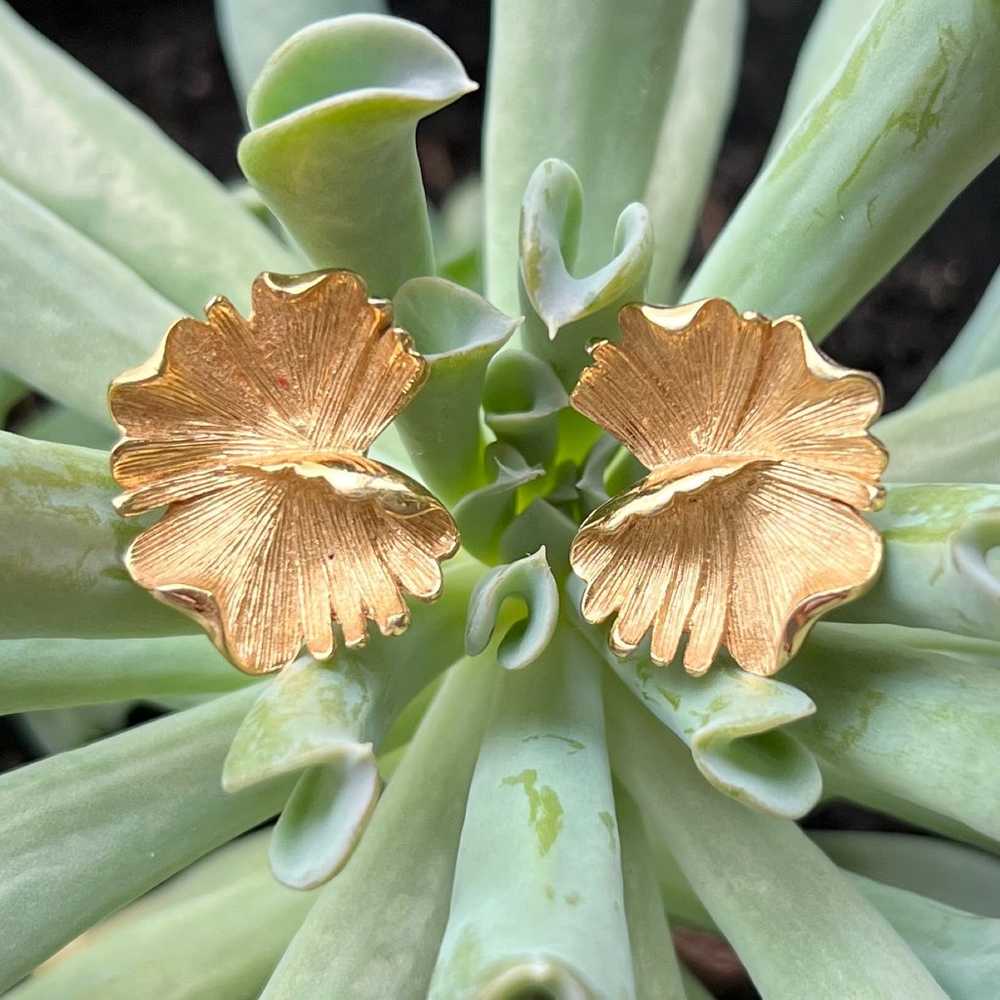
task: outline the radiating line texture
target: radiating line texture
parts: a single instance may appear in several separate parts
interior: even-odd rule
[[[160,599],[197,618],[236,666],[253,674],[279,669],[295,658],[304,644],[317,659],[331,656],[336,646],[332,622],[337,622],[347,647],[365,643],[369,618],[385,635],[401,632],[410,620],[403,593],[433,601],[443,585],[438,561],[456,552],[459,534],[448,511],[413,480],[364,456],[369,445],[420,389],[427,367],[402,330],[393,327],[390,303],[368,299],[363,279],[345,270],[291,276],[263,273],[252,285],[252,315],[246,320],[226,298],[217,298],[206,307],[207,323],[187,318],[173,325],[152,360],[115,380],[108,395],[112,412],[125,437],[112,452],[112,473],[124,491],[115,504],[127,516],[166,506],[166,516],[135,539],[125,559],[134,579]]]
[[[650,657],[663,666],[673,660],[685,631],[684,668],[694,675],[707,671],[722,644],[746,671],[774,674],[791,656],[818,615],[860,593],[877,576],[882,550],[880,536],[857,512],[879,507],[883,493],[878,481],[888,459],[884,449],[866,430],[882,409],[882,389],[874,376],[836,366],[813,346],[797,317],[770,320],[754,313],[739,314],[724,300],[710,299],[671,309],[629,305],[620,313],[621,343],[600,342],[592,348],[593,364],[584,370],[572,395],[572,406],[618,438],[651,473],[592,513],[578,532],[570,552],[573,569],[587,584],[581,609],[595,623],[616,614],[609,641],[614,652],[626,656],[651,632]]]

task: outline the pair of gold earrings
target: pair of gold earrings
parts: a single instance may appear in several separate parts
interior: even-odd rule
[[[369,619],[387,636],[404,631],[410,619],[404,593],[428,602],[442,591],[441,563],[460,548],[459,530],[446,508],[411,478],[365,456],[377,436],[419,391],[428,370],[405,331],[393,326],[390,303],[369,299],[364,281],[351,271],[337,270],[294,276],[264,273],[254,282],[249,320],[223,297],[208,304],[205,323],[186,317],[172,326],[153,359],[115,379],[108,394],[111,410],[124,436],[111,455],[112,474],[124,492],[115,502],[122,515],[137,515],[166,506],[165,516],[134,539],[125,562],[136,583],[198,620],[222,652],[240,669],[255,674],[281,669],[305,647],[320,660],[335,652],[334,620],[348,648],[364,644]],[[815,350],[797,318],[767,319],[715,299],[676,308],[630,305],[620,312],[621,343],[599,342],[570,399],[573,407],[619,439],[651,472],[592,513],[581,526],[570,551],[573,569],[587,584],[581,611],[593,623],[616,615],[609,640],[616,653],[627,655],[651,632],[650,656],[667,665],[687,631],[684,666],[693,675],[706,672],[721,644],[745,670],[769,675],[784,665],[817,615],[863,591],[879,571],[882,540],[857,512],[878,507],[886,452],[866,430],[881,410],[882,390],[874,376],[836,366]]]

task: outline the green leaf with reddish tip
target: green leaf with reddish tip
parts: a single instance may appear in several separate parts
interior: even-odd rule
[[[427,277],[410,279],[394,296],[394,321],[412,336],[416,348],[429,363],[429,378],[415,398],[399,416],[395,424],[425,483],[446,501],[452,501],[483,484],[482,466],[485,436],[481,426],[480,405],[488,363],[515,331],[520,322],[496,310],[478,294],[442,278]]]
[[[771,1000],[840,1000],[844,997],[895,997],[946,1000],[946,996],[890,924],[794,822],[747,809],[710,787],[697,772],[683,747],[642,710],[615,678],[608,676],[604,691],[613,771],[641,807],[651,839],[668,845],[686,879],[743,962],[760,992]]]
[[[677,662],[668,667],[655,666],[644,651],[649,640],[636,653],[621,659],[608,646],[605,632],[583,620],[579,610],[583,584],[574,576],[567,585],[568,614],[588,641],[593,651],[623,682],[642,705],[688,747],[699,772],[719,791],[759,810],[778,816],[800,818],[816,805],[822,791],[822,779],[814,756],[793,733],[782,728],[810,716],[817,708],[809,696],[789,684],[747,673],[720,661],[703,677],[691,677]]]
[[[314,22],[352,13],[386,13],[384,0],[282,0],[281,4],[266,0],[216,0],[216,19],[223,50],[234,88],[242,104],[268,59],[278,47],[296,32]]]
[[[585,258],[579,251],[581,226],[584,213],[584,191],[579,177],[569,164],[551,158],[539,164],[531,176],[522,202],[519,242],[521,307],[526,317],[521,339],[525,348],[550,364],[568,392],[589,360],[586,347],[594,340],[618,338],[617,314],[623,305],[642,298],[654,250],[653,234],[647,210],[637,202],[624,207],[615,227],[610,261],[606,255],[596,258],[596,269],[577,278],[576,273],[588,259],[594,267],[594,253]]]
[[[424,996],[430,979],[436,947],[445,926],[466,795],[498,674],[486,663],[464,661],[448,675],[375,810],[369,828],[347,868],[324,889],[261,996],[266,1000],[315,1000],[349,996],[354,1000],[381,1000]]]
[[[814,699],[819,711],[796,726],[797,737],[828,767],[836,771],[841,782],[873,785],[894,796],[953,819],[994,840],[1000,842],[1000,793],[995,788],[995,762],[1000,753],[1000,644],[939,632],[886,625],[854,626],[820,622],[785,672],[789,680]]]
[[[27,439],[0,431],[0,558],[6,570],[0,578],[0,636],[13,638],[48,637],[98,638],[166,635],[198,631],[190,619],[160,603],[132,581],[122,562],[123,551],[143,524],[121,518],[111,505],[115,489],[108,470],[106,453]]]
[[[488,366],[483,393],[483,406],[486,423],[499,440],[517,450],[530,465],[548,466],[555,456],[558,442],[560,411],[569,405],[566,392],[550,366],[539,358],[520,350],[511,349],[500,353]]]
[[[739,80],[746,15],[745,0],[694,0],[685,29],[677,68],[643,199],[649,211],[656,243],[645,297],[653,302],[674,303],[679,276],[687,258],[714,172]]]
[[[364,276],[373,295],[391,297],[408,278],[434,273],[429,222],[414,139],[419,120],[475,89],[454,53],[426,29],[394,17],[358,14],[321,22],[300,30],[269,59],[248,97],[248,116],[252,129],[238,147],[241,169],[316,267],[349,267]]]
[[[19,913],[17,921],[8,921],[0,943],[0,988],[8,987],[80,933],[216,847],[275,814],[288,795],[288,782],[268,783],[234,796],[225,795],[218,781],[222,762],[233,734],[255,693],[247,689],[66,753],[12,771],[0,778],[0,905],[5,913]]]
[[[526,667],[541,656],[554,634],[559,615],[559,597],[558,588],[547,561],[544,546],[532,555],[493,569],[481,577],[471,595],[465,630],[465,647],[468,655],[479,655],[489,646],[500,615],[501,606],[511,598],[522,599],[527,607],[527,615],[512,626],[501,640],[496,653],[497,661],[505,669],[514,670]]]
[[[530,670],[505,674],[497,707],[483,741],[470,791],[455,873],[451,910],[428,995],[433,1000],[462,996],[519,997],[535,989],[561,996],[635,997],[635,988],[624,908],[622,875],[614,804],[604,738],[599,667],[577,635],[563,626]]]
[[[1000,564],[996,559],[996,548],[1000,543],[1000,485],[947,484],[889,485],[884,509],[867,517],[882,534],[884,542],[883,570],[873,586],[860,598],[835,610],[830,619],[849,622],[884,623],[942,630],[983,638],[1000,639]]]
[[[125,262],[139,277],[183,309],[196,315],[214,295],[225,294],[241,305],[248,303],[251,280],[262,270],[295,271],[294,258],[267,229],[244,212],[218,181],[174,144],[155,125],[97,78],[29,27],[4,4],[0,6],[0,145],[4,149],[0,177],[58,216],[113,257]],[[83,286],[100,278],[107,265],[87,269]],[[139,310],[132,315],[135,323],[157,322],[155,314]],[[72,288],[75,280],[65,272],[60,276],[64,289]]]
[[[585,274],[606,262],[606,247],[619,215],[629,203],[641,199],[648,180],[662,120],[671,90],[691,0],[631,0],[626,4],[605,0],[590,0],[583,15],[576,0],[511,0],[495,4],[484,142],[484,181],[486,233],[486,285],[489,298],[506,311],[517,309],[517,215],[528,180],[541,161],[554,156],[567,162],[578,174],[591,200],[581,233],[578,265]]]
[[[1000,62],[995,57],[1000,40],[1000,17],[994,0],[885,0],[862,31],[835,76],[771,158],[708,253],[682,297],[685,302],[718,295],[742,308],[774,316],[801,314],[813,338],[820,341],[916,241],[946,207],[1000,151]]]
[[[122,371],[147,359],[180,310],[162,297],[123,263],[37,202],[10,185],[0,175],[0,250],[5,264],[0,273],[0,292],[6,313],[0,326],[0,350],[5,368],[36,389],[103,424],[112,425],[106,399],[108,383]]]

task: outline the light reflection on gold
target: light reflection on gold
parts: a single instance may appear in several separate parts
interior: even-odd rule
[[[171,327],[153,359],[115,379],[109,391],[110,408],[124,436],[111,454],[112,473],[123,490],[115,505],[126,517],[166,506],[164,518],[135,538],[125,558],[132,577],[161,600],[196,618],[235,665],[250,674],[278,670],[296,657],[304,644],[317,659],[331,656],[336,645],[331,623],[338,622],[346,646],[363,645],[369,619],[385,634],[401,633],[410,621],[404,592],[426,601],[437,597],[443,585],[439,562],[457,552],[458,531],[448,511],[420,485],[364,455],[377,436],[416,394],[426,376],[426,364],[403,331],[392,326],[391,304],[369,299],[362,278],[343,270],[292,276],[263,273],[252,285],[252,315],[246,320],[226,298],[216,298],[206,309],[207,323],[185,317]]]
[[[882,390],[874,376],[835,365],[812,345],[798,317],[770,320],[754,313],[741,314],[720,298],[672,308],[631,305],[620,312],[621,344],[602,342],[592,348],[593,364],[583,371],[571,397],[573,407],[614,435],[651,471],[645,478],[592,513],[581,526],[571,549],[572,568],[587,584],[581,610],[593,624],[615,615],[609,641],[614,652],[626,656],[651,632],[650,657],[660,665],[673,661],[685,631],[684,668],[693,675],[707,672],[721,644],[746,671],[773,675],[794,653],[817,616],[861,593],[878,574],[882,552],[881,537],[857,512],[879,507],[884,495],[878,481],[888,458],[882,445],[866,431],[882,410]]]

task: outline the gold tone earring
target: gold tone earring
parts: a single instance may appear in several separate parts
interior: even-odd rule
[[[673,661],[683,632],[688,636],[682,663],[690,674],[704,674],[722,645],[743,669],[760,675],[773,675],[794,653],[817,616],[859,595],[878,575],[882,553],[881,537],[857,512],[880,507],[884,497],[879,481],[889,456],[867,429],[882,410],[882,389],[876,377],[836,365],[814,348],[797,316],[771,320],[754,313],[738,313],[726,300],[709,299],[677,308],[629,305],[620,312],[621,343],[598,343],[571,396],[573,407],[612,434],[650,471],[647,476],[592,513],[578,531],[571,548],[571,567],[586,583],[581,612],[593,624],[615,615],[609,641],[616,654],[627,655],[651,632],[650,657],[661,666]]]
[[[336,621],[348,648],[364,644],[369,619],[386,635],[404,631],[410,618],[403,594],[434,601],[443,586],[439,562],[455,554],[459,545],[458,529],[446,508],[410,478],[365,456],[376,437],[418,392],[428,369],[405,332],[393,326],[390,303],[369,299],[364,281],[351,271],[336,270],[291,276],[263,273],[252,284],[252,315],[245,319],[226,298],[216,298],[206,308],[207,323],[185,317],[171,327],[153,359],[115,379],[108,392],[111,411],[124,436],[111,455],[112,474],[124,492],[115,504],[126,517],[166,506],[164,517],[133,540],[124,561],[135,582],[196,619],[235,666],[253,675],[279,669],[298,655],[304,644],[317,659],[331,656],[336,646],[332,625]]]

